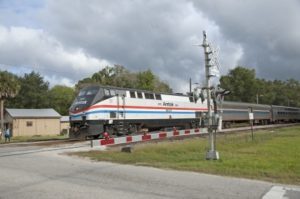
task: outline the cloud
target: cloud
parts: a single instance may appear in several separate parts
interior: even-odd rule
[[[0,25],[0,61],[1,59],[0,67],[4,69],[16,71],[29,71],[34,70],[39,72],[48,80],[53,84],[56,83],[62,83],[70,85],[75,83],[75,81],[91,74],[105,66],[111,64],[104,59],[95,58],[86,53],[83,49],[77,48],[68,48],[62,45],[57,39],[40,29],[33,29],[22,27],[13,27],[7,28]]]
[[[220,30],[225,37],[241,45],[244,53],[240,63],[244,66],[255,68],[259,77],[270,79],[281,79],[294,78],[299,80],[300,69],[299,65],[300,49],[300,28],[298,24],[300,19],[300,2],[296,0],[292,0],[284,2],[271,0],[259,1],[233,1],[235,0],[223,1],[219,0],[215,1],[203,0],[205,1],[193,1],[196,8],[212,20],[219,26]]]
[[[221,46],[220,59],[226,69],[234,67],[242,54],[242,50],[240,45],[224,38],[217,25],[205,16],[200,11],[195,9],[193,3],[182,0],[174,2],[170,0],[134,1],[90,1],[88,2],[77,0],[70,1],[48,1],[44,10],[42,18],[44,28],[61,41],[63,45],[75,48],[82,48],[89,54],[94,57],[103,57],[114,64],[120,64],[125,66],[129,69],[135,71],[150,69],[162,79],[171,85],[175,91],[179,91],[183,92],[187,91],[188,83],[190,77],[196,82],[202,82],[204,77],[204,72],[203,49],[192,45],[202,43],[202,31],[207,30],[211,40]],[[221,54],[223,51],[228,53]]]
[[[203,49],[193,45],[202,43],[202,31],[206,30],[210,42],[220,49],[219,54],[222,75],[227,74],[228,70],[240,65],[256,69],[257,77],[271,79],[281,79],[294,78],[299,80],[300,69],[299,64],[300,50],[300,29],[298,25],[300,18],[299,1],[293,0],[285,2],[267,0],[263,1],[239,1],[233,0],[223,1],[219,0],[213,1],[179,0],[175,2],[171,0],[116,0],[112,1],[100,0],[91,0],[87,2],[82,0],[65,0],[59,1],[45,0],[33,5],[15,3],[0,7],[0,56],[1,60],[0,68],[17,67],[22,70],[33,69],[40,72],[53,82],[64,79],[71,84],[99,70],[105,65],[121,64],[133,71],[139,71],[150,69],[173,88],[175,92],[187,92],[189,78],[198,83],[204,82],[204,68]]]

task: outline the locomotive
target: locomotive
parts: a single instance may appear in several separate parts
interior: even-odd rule
[[[145,129],[152,131],[170,127],[185,128],[199,128],[199,121],[207,110],[207,106],[206,102],[194,101],[194,97],[180,94],[175,94],[157,93],[144,90],[130,89],[106,86],[92,85],[84,88],[80,91],[70,108],[70,138],[82,138],[89,137],[96,138],[100,136],[105,132],[117,136],[128,134],[132,134],[140,132]]]
[[[112,136],[118,136],[130,134],[135,134],[144,131],[153,131],[176,127],[178,129],[187,129],[203,127],[205,124],[208,109],[206,100],[202,101],[197,99],[192,95],[160,93],[136,89],[129,89],[116,87],[96,85],[93,85],[82,88],[70,108],[70,130],[69,137],[79,139],[102,137],[104,132]],[[222,116],[222,123],[223,127],[229,127],[232,123],[249,121],[249,112],[252,112],[254,116],[254,123],[259,124],[265,124],[283,122],[300,122],[300,109],[293,107],[277,106],[225,101],[218,105],[219,112]]]

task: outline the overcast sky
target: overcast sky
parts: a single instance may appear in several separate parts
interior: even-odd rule
[[[300,80],[300,0],[193,0],[58,0],[0,0],[0,70],[6,70],[21,75],[33,70],[40,73],[51,85],[60,84],[72,86],[80,79],[87,77],[108,65],[119,64],[134,72],[150,69],[177,92],[184,92],[188,90],[188,84],[190,76],[196,82],[202,83],[204,79],[204,70],[203,49],[194,45],[202,43],[202,31],[206,30],[208,39],[219,51],[219,59],[221,66],[221,74],[226,75],[229,70],[239,65],[255,69],[258,77],[272,80],[277,79],[285,80],[291,78]]]

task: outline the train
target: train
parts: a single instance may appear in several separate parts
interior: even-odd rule
[[[204,127],[206,123],[208,109],[207,104],[207,100],[202,101],[189,94],[176,94],[152,92],[145,90],[122,88],[110,86],[94,85],[89,85],[80,90],[69,110],[70,128],[69,137],[79,139],[103,137],[104,132],[110,136],[119,136],[131,134],[135,134],[147,131],[165,130],[169,128],[188,129]],[[218,105],[218,112],[222,117],[222,126],[227,127],[233,123],[249,121],[249,112],[253,112],[255,124],[263,124],[283,122],[296,122],[300,121],[300,108],[279,106],[225,101]]]
[[[250,103],[236,102],[224,101],[219,108],[222,115],[222,124],[223,128],[229,128],[232,124],[237,123],[249,122],[249,113],[253,113],[253,123],[263,125],[281,123],[285,123],[300,122],[300,108],[294,107],[271,105],[256,104]]]

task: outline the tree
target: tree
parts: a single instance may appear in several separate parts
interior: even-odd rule
[[[19,79],[21,87],[19,92],[18,94],[9,104],[10,107],[19,108],[48,108],[49,106],[49,97],[48,95],[49,83],[44,81],[42,76],[38,73],[35,73],[33,70],[31,73],[23,75],[25,76],[20,78]]]
[[[285,102],[286,102],[285,104],[289,106],[299,106],[300,92],[299,94],[300,88],[300,83],[297,81],[293,79],[288,79],[285,83],[286,96]]]
[[[112,68],[114,68],[114,74],[113,78],[112,85],[119,87],[128,88],[137,88],[136,85],[136,74],[131,72],[128,70],[123,66],[119,65],[116,65]]]
[[[154,90],[155,92],[159,92],[172,93],[172,90],[168,84],[164,82],[162,82],[159,80],[155,80],[154,85]]]
[[[255,72],[256,71],[240,67],[238,67],[228,72],[230,73],[226,76],[222,76],[220,80],[221,84],[220,86],[225,89],[229,90],[233,93],[226,98],[227,100],[256,103],[257,101],[261,104],[268,104],[285,106],[289,106],[300,107],[300,85],[299,81],[293,79],[289,79],[285,81],[279,80],[268,81],[264,79],[255,79]]]
[[[158,77],[153,74],[151,70],[144,71],[136,73],[128,71],[124,66],[119,65],[115,65],[112,67],[108,66],[96,73],[95,73],[90,77],[85,78],[79,81],[76,85],[76,92],[85,86],[96,83],[98,84],[112,86],[127,88],[132,88],[141,89],[159,92],[172,92],[171,88],[165,83],[160,81]]]
[[[107,66],[98,72],[95,73],[90,77],[85,78],[79,81],[76,85],[76,90],[77,92],[82,88],[88,85],[97,83],[98,84],[104,85],[119,86],[121,87],[125,85],[123,85],[121,80],[120,79],[125,75],[122,73],[127,73],[127,72],[123,66],[115,65],[116,66],[112,67]]]
[[[255,70],[253,69],[249,69],[245,68],[238,66],[240,67],[234,68],[236,69],[231,70],[227,76],[222,76],[220,80],[220,87],[231,91],[231,93],[227,98],[227,100],[246,102],[252,102],[252,103],[256,102],[256,96],[258,92],[258,85],[257,81],[255,77]]]
[[[267,81],[263,79],[257,79],[257,102],[261,104],[274,104],[274,99],[275,99],[277,94],[273,91],[273,82],[271,81]]]
[[[50,105],[53,108],[59,113],[62,115],[69,115],[68,110],[73,101],[75,97],[75,93],[74,89],[69,87],[60,85],[56,85],[49,91]]]
[[[18,80],[16,76],[6,71],[0,71],[0,96],[1,122],[1,129],[3,132],[4,128],[4,101],[10,98],[12,98],[16,96],[20,88],[20,86]]]
[[[136,87],[140,89],[149,90],[153,91],[154,89],[154,85],[155,77],[151,70],[146,70],[148,71],[140,72],[137,74],[137,85]]]

